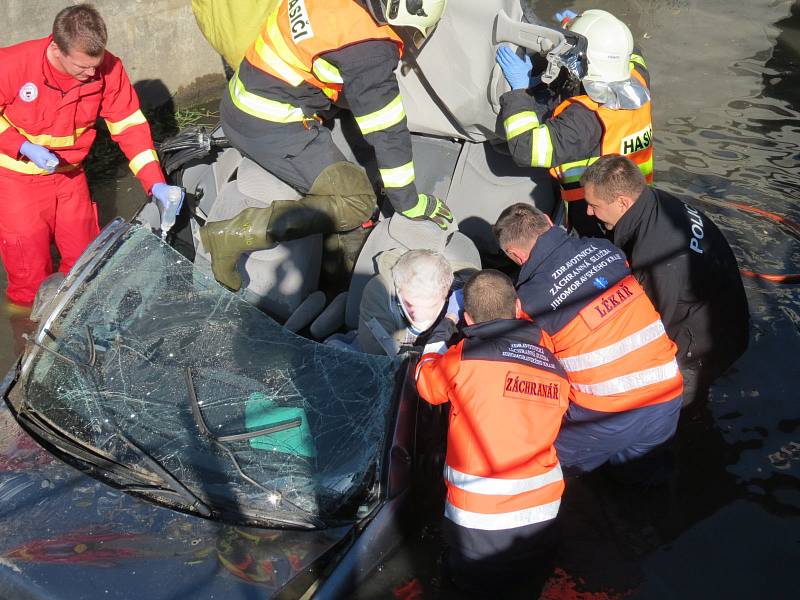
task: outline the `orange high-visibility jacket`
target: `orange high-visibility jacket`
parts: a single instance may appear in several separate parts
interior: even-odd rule
[[[96,135],[95,123],[99,116],[104,119],[112,138],[117,142],[128,159],[130,167],[148,194],[154,183],[165,181],[154,147],[149,126],[140,109],[138,97],[119,59],[108,51],[93,78],[85,82],[75,81],[71,88],[62,91],[48,74],[52,67],[47,63],[46,50],[52,40],[51,36],[0,49],[0,174],[18,173],[32,175],[43,175],[47,173],[18,153],[24,140],[46,147],[60,159],[59,172],[78,168],[88,153]]]
[[[447,493],[445,516],[460,526],[484,530],[504,530],[543,522],[556,517],[564,487],[563,477],[553,444],[568,404],[569,386],[566,375],[547,346],[551,344],[549,337],[531,322],[520,320],[498,320],[465,328],[465,339],[442,355],[428,354],[423,356],[417,368],[417,387],[421,397],[432,404],[451,403],[445,474]]]
[[[337,99],[342,89],[343,80],[337,68],[319,55],[369,40],[387,40],[396,43],[402,56],[403,43],[397,34],[388,26],[378,26],[365,9],[352,0],[283,0],[268,17],[259,34],[246,52],[246,58],[251,64],[265,72],[293,86],[297,86],[304,81],[322,90],[334,103]]]
[[[607,240],[596,238],[575,238],[555,226],[538,238],[529,258],[521,267],[517,287],[524,311],[553,339],[554,353],[568,374],[571,385],[570,401],[588,409],[610,413],[626,411],[673,400],[682,393],[682,379],[676,360],[676,346],[668,337],[658,313],[640,285],[632,276],[622,252]]]
[[[595,102],[587,94],[569,98],[561,103],[553,112],[553,119],[559,115],[571,105],[579,103],[594,113],[602,125],[601,154],[577,161],[557,165],[549,169],[550,174],[559,181],[563,201],[572,201],[585,199],[585,193],[579,181],[585,169],[602,156],[617,154],[624,155],[638,165],[648,184],[653,184],[653,159],[651,102],[646,103],[637,109],[629,110],[617,110],[608,108]],[[645,79],[633,68],[630,73],[643,85],[647,87]]]

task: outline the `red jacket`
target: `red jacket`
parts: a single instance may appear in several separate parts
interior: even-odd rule
[[[148,193],[155,183],[164,182],[164,177],[156,155],[148,123],[141,112],[137,95],[119,59],[107,51],[93,78],[85,82],[74,80],[74,85],[62,91],[50,73],[51,69],[46,57],[46,49],[53,39],[49,37],[28,41],[0,49],[0,174],[12,172],[38,175],[47,173],[19,154],[20,145],[26,140],[46,147],[61,159],[59,171],[77,168],[86,156],[96,136],[95,123],[99,116],[105,120],[112,137],[130,161],[130,167]]]
[[[568,404],[569,384],[564,371],[548,348],[550,339],[535,324],[522,320],[497,320],[469,327],[464,330],[465,339],[442,355],[428,354],[423,356],[417,368],[417,388],[421,397],[432,404],[451,403],[445,474],[447,493],[445,516],[458,525],[481,530],[506,530],[547,521],[556,517],[564,487],[563,476],[553,444]]]

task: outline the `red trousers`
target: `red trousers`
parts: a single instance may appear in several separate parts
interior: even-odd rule
[[[7,296],[14,304],[31,305],[41,283],[52,271],[51,244],[54,240],[60,256],[60,271],[66,273],[99,231],[96,206],[91,200],[85,175],[81,169],[70,172],[50,175],[23,175],[0,169],[0,256],[8,276]]]

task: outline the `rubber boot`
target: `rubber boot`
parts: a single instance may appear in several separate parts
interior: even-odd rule
[[[203,246],[212,254],[212,268],[215,278],[224,285],[235,291],[241,287],[241,278],[236,270],[236,263],[241,253],[269,248],[276,242],[296,239],[319,233],[329,233],[349,231],[358,227],[373,215],[377,199],[371,184],[363,169],[349,162],[339,162],[325,168],[315,180],[306,196],[300,200],[276,200],[268,208],[247,208],[231,220],[208,223],[199,230]]]
[[[241,277],[236,268],[236,262],[242,253],[273,247],[274,243],[267,233],[273,207],[265,208],[247,208],[231,219],[217,222],[207,222],[205,226],[200,228],[200,235],[203,246],[212,256],[212,270],[216,280],[233,291],[239,290],[242,282]]]

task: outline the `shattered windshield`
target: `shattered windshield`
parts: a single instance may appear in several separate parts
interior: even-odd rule
[[[27,350],[35,356],[10,396],[17,409],[84,445],[120,485],[185,508],[195,503],[240,521],[306,526],[354,519],[372,509],[402,364],[400,360],[337,350],[292,334],[253,307],[227,291],[143,227],[132,226],[88,281],[83,283],[39,344]]]

